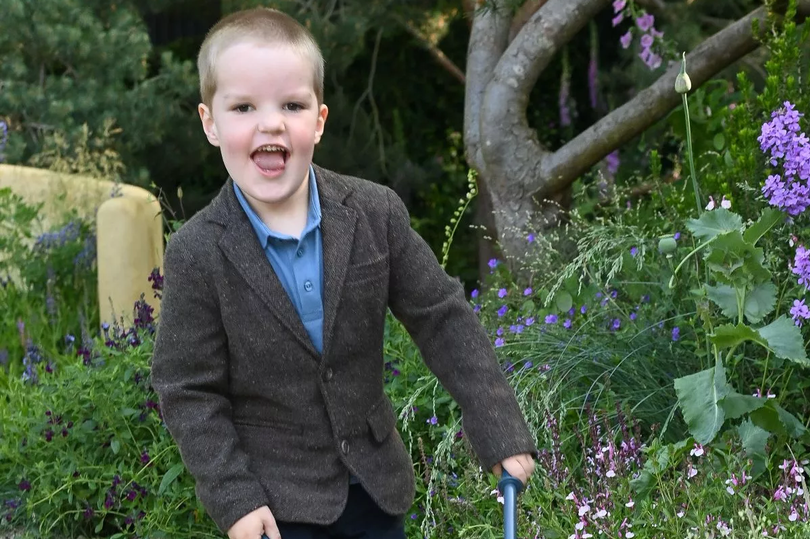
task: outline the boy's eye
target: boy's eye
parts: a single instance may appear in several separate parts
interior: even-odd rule
[[[291,111],[296,112],[304,109],[303,105],[302,105],[298,103],[287,103],[284,108],[289,111]]]
[[[234,110],[241,113],[245,113],[250,111],[251,107],[249,104],[241,104],[234,107]]]

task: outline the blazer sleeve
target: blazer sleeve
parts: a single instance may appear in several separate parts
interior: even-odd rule
[[[200,260],[196,260],[184,242],[189,240],[179,232],[169,241],[164,258],[164,291],[151,371],[152,384],[159,396],[164,421],[179,449],[184,463],[195,479],[197,496],[220,529],[225,532],[241,517],[269,502],[261,484],[249,468],[249,458],[240,446],[239,439],[231,419],[231,406],[228,396],[228,347],[217,298],[201,272]]]
[[[465,298],[463,287],[442,269],[429,246],[411,227],[408,212],[400,198],[388,189],[389,207],[388,239],[390,258],[389,305],[395,317],[402,322],[417,345],[426,364],[462,409],[464,431],[485,470],[509,457],[523,453],[536,454],[536,448],[512,389],[503,374],[485,330]]]

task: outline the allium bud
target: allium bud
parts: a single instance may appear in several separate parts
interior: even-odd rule
[[[691,90],[691,81],[686,71],[685,51],[683,55],[680,71],[676,78],[675,85],[675,91],[680,94],[684,94]]]
[[[673,252],[677,249],[677,244],[676,240],[672,237],[666,237],[660,239],[658,245],[658,250],[663,254],[669,254]]]

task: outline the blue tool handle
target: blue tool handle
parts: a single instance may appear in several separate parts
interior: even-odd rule
[[[516,539],[517,510],[517,494],[522,490],[523,486],[522,482],[518,479],[511,475],[504,469],[498,484],[499,491],[503,494],[504,500],[504,539]]]

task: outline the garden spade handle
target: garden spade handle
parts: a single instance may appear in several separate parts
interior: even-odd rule
[[[504,500],[504,539],[516,539],[517,494],[522,490],[523,486],[522,482],[518,479],[511,475],[504,469],[500,480],[498,484],[499,491],[503,494]]]

